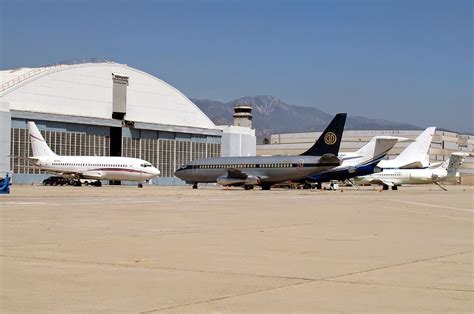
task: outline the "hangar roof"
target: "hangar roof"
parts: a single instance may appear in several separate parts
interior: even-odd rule
[[[76,64],[60,64],[35,68],[23,68],[0,71],[0,95],[4,101],[8,101],[11,110],[25,111],[106,119],[110,119],[112,114],[113,83],[112,74],[125,75],[129,77],[127,91],[127,111],[125,119],[138,122],[151,123],[210,129],[215,129],[214,123],[193,103],[177,89],[160,79],[144,72],[126,65],[108,61],[102,61],[98,62],[89,60],[88,62]]]

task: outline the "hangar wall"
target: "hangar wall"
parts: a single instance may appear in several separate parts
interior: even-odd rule
[[[9,104],[6,102],[0,102],[0,177],[4,177],[6,173],[10,171],[10,140],[11,116],[9,108]]]
[[[235,126],[216,126],[223,131],[222,138],[221,156],[224,157],[247,156],[256,156],[256,141],[255,130],[247,127]]]
[[[145,159],[158,167],[161,172],[160,177],[153,179],[153,184],[182,184],[183,182],[174,176],[174,171],[184,163],[193,159],[220,156],[221,132],[200,109],[178,90],[165,82],[151,75],[123,64],[102,60],[88,59],[35,68],[23,68],[0,71],[0,97],[9,103],[10,113],[1,113],[1,118],[9,123],[1,123],[2,145],[6,145],[13,155],[20,157],[6,160],[6,165],[14,171],[14,182],[28,184],[38,182],[50,175],[33,168],[26,158],[32,155],[26,121],[35,121],[46,140],[54,152],[60,155],[124,156]]]

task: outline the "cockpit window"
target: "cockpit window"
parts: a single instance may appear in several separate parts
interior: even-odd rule
[[[152,164],[148,163],[144,163],[139,166],[143,167],[152,167]]]

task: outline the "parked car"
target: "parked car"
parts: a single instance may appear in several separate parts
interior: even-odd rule
[[[73,184],[72,183],[71,180],[68,179],[60,176],[52,176],[45,179],[43,180],[42,184],[46,186],[69,185]]]

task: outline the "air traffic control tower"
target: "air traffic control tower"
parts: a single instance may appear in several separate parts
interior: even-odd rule
[[[248,128],[252,129],[252,109],[251,105],[247,104],[238,104],[234,106],[234,112],[233,116],[234,120],[234,126],[239,126]]]
[[[234,106],[234,112],[233,116],[234,120],[234,125],[216,126],[223,131],[222,135],[221,156],[224,157],[249,156],[256,156],[256,140],[255,131],[252,127],[252,106],[248,104],[239,104]]]

